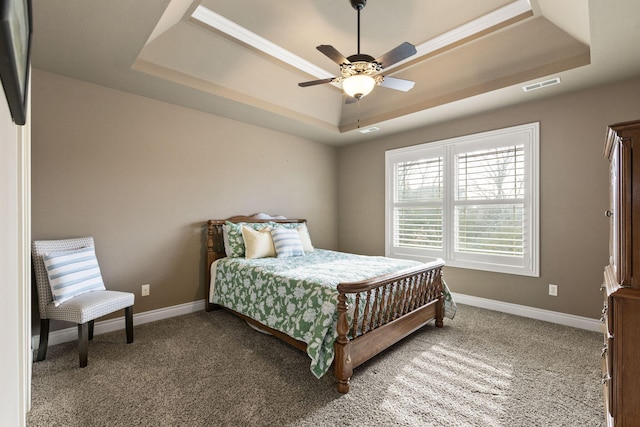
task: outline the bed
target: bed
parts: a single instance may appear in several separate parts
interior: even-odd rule
[[[333,365],[338,392],[348,393],[353,369],[434,319],[436,327],[442,327],[446,304],[449,318],[455,308],[442,277],[443,260],[435,259],[426,263],[343,253],[313,248],[305,220],[257,215],[207,221],[206,301],[205,310],[210,311],[221,307],[244,319],[252,327],[271,334],[307,353],[311,359],[311,371],[318,379]],[[288,253],[290,240],[294,240],[295,254]],[[276,246],[267,249],[269,239]]]

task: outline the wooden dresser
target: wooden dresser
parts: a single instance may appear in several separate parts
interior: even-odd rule
[[[604,325],[604,346],[602,351],[603,384],[608,426],[640,426],[640,121],[610,125],[607,135],[604,152],[610,163],[610,208],[605,214],[610,218],[609,263],[605,268],[603,289],[604,303],[602,321]]]

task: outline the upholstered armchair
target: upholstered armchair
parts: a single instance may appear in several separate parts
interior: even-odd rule
[[[39,346],[36,361],[45,360],[48,343],[50,319],[72,322],[78,325],[78,343],[80,368],[87,366],[88,350],[88,341],[93,338],[94,320],[105,315],[124,309],[127,343],[133,343],[133,316],[134,294],[129,292],[111,291],[105,289],[95,254],[94,241],[92,237],[84,237],[62,240],[51,240],[33,241],[32,246],[32,254],[38,298],[39,313],[41,318]]]

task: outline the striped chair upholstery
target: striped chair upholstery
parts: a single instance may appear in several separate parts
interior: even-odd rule
[[[85,367],[87,363],[88,349],[88,341],[93,338],[93,328],[95,319],[122,309],[125,309],[125,327],[128,344],[133,342],[133,307],[135,297],[133,293],[107,290],[94,291],[78,295],[55,307],[43,258],[47,253],[63,252],[88,247],[94,247],[94,241],[92,236],[72,239],[32,241],[32,255],[38,298],[39,312],[41,321],[40,334],[40,342],[36,361],[41,361],[45,359],[47,350],[50,319],[72,322],[78,324],[79,353],[80,367]]]

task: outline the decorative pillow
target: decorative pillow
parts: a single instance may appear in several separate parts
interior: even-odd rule
[[[281,228],[276,228],[271,230],[275,251],[278,258],[282,258],[298,256],[302,256],[305,254],[300,239],[297,229]]]
[[[257,220],[261,220],[280,219],[286,219],[286,217],[279,215],[272,216],[268,214],[264,213],[259,213],[252,215],[251,218]]]
[[[48,254],[43,256],[43,260],[46,268],[53,298],[54,305],[57,307],[64,302],[78,295],[89,292],[99,290],[105,290],[105,288],[93,246],[76,250]]]
[[[259,230],[255,230],[247,226],[243,226],[241,231],[245,247],[245,257],[249,259],[269,257],[275,257],[276,255],[271,233],[271,227],[265,227]]]
[[[225,252],[227,257],[233,257],[232,243],[230,240],[229,235],[229,231],[231,227],[226,224],[224,224],[222,228],[223,232],[223,240]],[[234,239],[234,242],[237,246],[237,244],[235,241],[238,239]]]
[[[284,223],[270,222],[270,225],[274,228],[278,228],[295,229],[298,231],[301,242],[305,253],[315,251],[311,241],[309,232],[306,223]]]
[[[223,236],[225,247],[225,252],[228,257],[244,257],[245,253],[245,247],[242,235],[242,227],[245,226],[257,230],[265,227],[266,223],[234,223],[227,221],[223,227]]]
[[[308,229],[305,223],[304,223],[296,227],[298,232],[303,249],[305,253],[312,252],[314,251],[314,247],[313,247]]]

